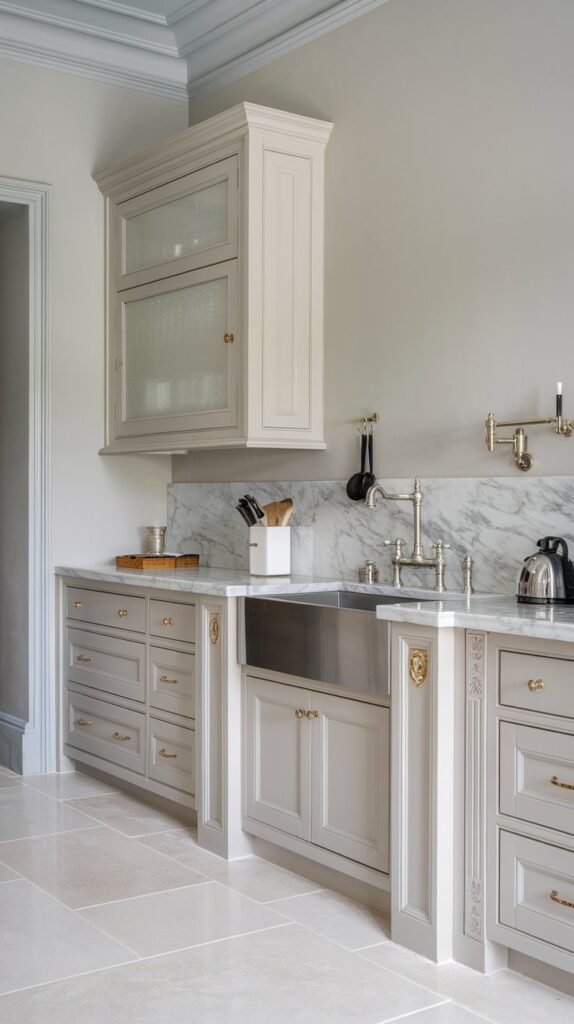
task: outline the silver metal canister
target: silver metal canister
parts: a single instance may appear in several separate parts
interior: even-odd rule
[[[147,554],[152,555],[163,555],[165,551],[166,526],[147,526]]]
[[[366,560],[364,566],[359,567],[359,582],[370,584],[377,583],[379,579],[379,572],[378,567],[373,560]]]

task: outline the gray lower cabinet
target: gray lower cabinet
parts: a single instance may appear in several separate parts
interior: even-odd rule
[[[64,705],[65,752],[73,760],[87,764],[187,806],[195,807],[196,748],[195,735],[195,604],[191,601],[169,599],[169,595],[156,591],[126,594],[112,589],[104,591],[75,580],[74,585],[65,586],[63,606],[66,615],[64,645],[65,696]]]
[[[387,873],[389,868],[389,708],[317,692],[253,676],[246,675],[244,696],[244,814],[247,826],[250,819],[365,865]]]

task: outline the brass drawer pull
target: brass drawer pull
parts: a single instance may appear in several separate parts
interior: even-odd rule
[[[75,601],[74,604],[74,608],[79,609],[82,607],[82,602],[80,601]]]
[[[160,757],[164,758],[165,759],[177,759],[177,754],[173,753],[170,753],[172,754],[166,752],[165,748],[161,748],[158,753]]]
[[[117,731],[115,731],[112,736],[112,738],[122,742],[131,740],[131,736],[127,735],[123,735],[121,734]]]
[[[550,782],[557,787],[569,790],[574,790],[574,784],[565,783],[560,781],[558,777],[554,775],[551,777]]]
[[[569,908],[574,910],[574,902],[561,898],[557,890],[552,890],[549,897],[552,901],[558,904]]]
[[[175,685],[179,682],[177,681],[179,680],[170,678],[164,675],[163,674],[160,678],[160,683],[166,684]]]
[[[527,684],[530,691],[535,692],[544,690],[545,685],[544,680],[540,679],[530,679]]]
[[[119,609],[118,611],[118,615],[121,619],[128,616],[128,610],[126,609]]]
[[[87,727],[92,726],[93,723],[89,720],[81,718],[76,721],[77,725],[81,727]]]
[[[77,655],[77,661],[80,662],[92,662],[92,658],[93,657],[82,654]]]
[[[294,711],[295,716],[297,719],[301,719],[305,716],[305,712],[304,709],[298,708]]]
[[[163,625],[166,626],[170,626],[174,623],[171,617],[164,617],[162,621]]]
[[[310,711],[309,709],[305,714],[306,714],[306,718],[309,720],[315,719],[319,717],[319,712],[315,710]]]

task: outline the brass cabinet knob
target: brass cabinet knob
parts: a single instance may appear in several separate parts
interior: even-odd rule
[[[171,617],[164,617],[162,621],[163,625],[166,626],[170,626],[174,623]]]
[[[297,719],[301,719],[305,716],[305,712],[304,709],[298,708],[294,711],[295,716]]]
[[[233,343],[234,341],[234,335],[235,334],[226,332],[224,335],[224,339],[223,339],[226,344],[229,343]]]
[[[165,748],[161,748],[158,752],[159,756],[165,759],[177,759],[177,754],[173,753],[168,753]]]
[[[112,738],[113,738],[121,742],[128,741],[132,738],[128,735],[123,735],[121,734],[117,731],[116,731],[112,734]]]
[[[126,609],[119,609],[118,611],[118,615],[121,619],[128,616],[128,610]]]
[[[92,721],[82,718],[81,718],[76,721],[77,725],[81,727],[88,727],[92,725]]]
[[[74,608],[79,609],[82,607],[82,602],[80,601],[75,601],[74,604]]]
[[[164,675],[162,675],[159,680],[162,684],[176,685],[179,681],[175,678],[170,678]]]
[[[315,719],[319,717],[319,712],[315,710],[310,711],[309,709],[307,712],[306,710],[306,717],[308,720]]]
[[[530,679],[527,684],[530,691],[535,692],[544,690],[545,686],[544,680],[540,679]]]

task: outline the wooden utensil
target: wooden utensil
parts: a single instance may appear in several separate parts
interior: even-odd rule
[[[291,516],[293,509],[293,500],[289,498],[278,501],[271,502],[263,506],[262,509],[265,514],[265,521],[267,526],[286,526]]]

